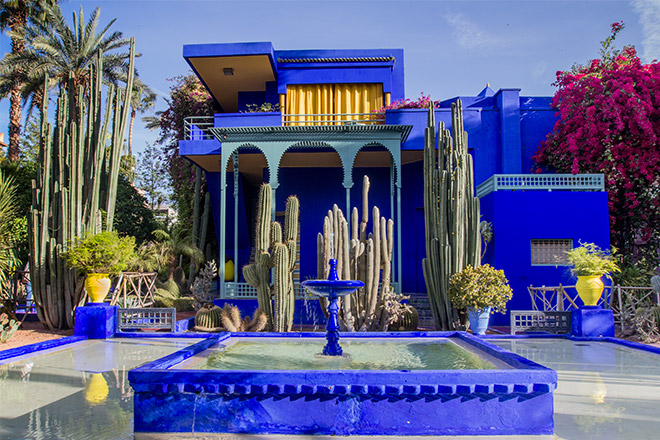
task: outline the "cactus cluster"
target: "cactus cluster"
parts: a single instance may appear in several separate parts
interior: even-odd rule
[[[0,316],[0,342],[3,343],[7,342],[10,337],[19,329],[20,323],[14,319],[10,319],[6,313],[2,313]]]
[[[200,331],[220,331],[221,323],[221,312],[223,310],[219,307],[211,304],[207,304],[196,312],[195,319],[195,330]]]
[[[260,309],[256,309],[252,317],[241,318],[241,313],[238,307],[227,304],[222,308],[208,304],[198,310],[195,316],[195,330],[209,332],[227,331],[232,332],[259,332],[264,330],[268,323],[268,318]]]
[[[247,316],[242,320],[239,308],[237,307],[226,304],[221,311],[221,322],[224,329],[230,332],[259,332],[264,330],[268,323],[268,320],[266,316],[260,309],[256,309],[252,317]]]
[[[387,220],[381,216],[378,206],[373,207],[372,231],[367,235],[367,227],[369,220],[369,212],[368,195],[370,183],[366,174],[363,179],[362,206],[362,218],[360,218],[357,207],[352,208],[350,234],[348,223],[342,211],[335,204],[324,219],[323,233],[319,233],[317,239],[317,277],[327,279],[329,268],[329,261],[332,257],[337,260],[337,272],[340,280],[360,280],[366,285],[356,292],[341,299],[338,318],[343,331],[385,330],[389,324],[389,318],[383,315],[388,313],[382,301],[384,294],[391,291],[391,265],[394,236],[394,223],[392,219]],[[327,299],[320,298],[323,308],[327,309]]]
[[[419,315],[417,310],[413,307],[409,306],[405,311],[398,316],[395,320],[391,322],[389,326],[389,330],[394,331],[416,331],[419,324]]]
[[[463,127],[462,102],[459,100],[451,105],[453,137],[442,121],[438,128],[439,137],[436,149],[435,118],[433,107],[429,109],[428,126],[425,131],[424,162],[424,206],[426,245],[426,257],[423,261],[423,270],[429,299],[436,327],[442,330],[449,330],[457,327],[457,313],[452,307],[448,294],[450,276],[459,272],[469,265],[475,267],[480,264],[481,244],[479,227],[480,215],[479,199],[474,196],[473,162],[467,148],[467,135]]]
[[[293,282],[293,273],[297,257],[297,248],[299,205],[297,197],[291,196],[287,199],[284,226],[284,232],[278,222],[271,221],[272,205],[272,190],[270,184],[263,184],[260,190],[257,209],[257,218],[255,238],[255,261],[243,268],[243,274],[246,282],[257,289],[259,308],[268,318],[269,329],[276,332],[289,332],[292,326],[295,302],[295,296]],[[270,270],[274,268],[272,285],[270,281]]]
[[[61,255],[67,245],[73,238],[112,229],[116,201],[118,176],[125,129],[129,114],[134,75],[134,40],[131,44],[126,88],[120,88],[109,85],[106,98],[102,97],[103,79],[102,53],[98,53],[96,60],[88,69],[89,84],[88,89],[76,85],[71,75],[67,87],[61,87],[57,101],[55,126],[52,131],[48,122],[49,78],[45,79],[40,108],[41,118],[39,166],[37,177],[32,184],[32,207],[29,217],[30,263],[31,279],[39,320],[51,329],[73,327],[74,309],[81,302],[83,285],[75,270],[68,269]]]

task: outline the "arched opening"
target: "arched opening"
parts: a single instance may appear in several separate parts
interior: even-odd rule
[[[222,231],[219,238],[220,246],[220,264],[231,259],[233,266],[226,266],[232,273],[225,273],[225,280],[232,282],[243,282],[241,268],[247,264],[253,259],[254,229],[253,225],[256,220],[256,207],[259,190],[262,182],[268,182],[270,174],[268,161],[263,151],[251,144],[243,144],[230,153],[226,163],[225,196],[225,211],[224,216],[218,213],[216,224],[217,230]],[[237,292],[229,291],[224,293],[230,295]]]
[[[363,214],[363,180],[365,175],[369,178],[370,184],[368,195],[368,218],[367,231],[371,231],[373,227],[373,207],[378,206],[380,215],[388,219],[393,219],[395,223],[395,239],[392,266],[393,270],[393,285],[398,288],[396,284],[400,279],[400,271],[396,270],[400,257],[400,242],[399,238],[400,232],[400,209],[396,209],[400,198],[400,191],[397,191],[397,179],[400,172],[397,167],[397,163],[391,152],[380,143],[373,142],[364,145],[358,151],[354,158],[351,171],[354,184],[350,194],[352,205],[358,207],[360,218]]]
[[[316,237],[318,233],[322,231],[324,217],[329,209],[336,203],[343,208],[342,204],[345,197],[345,191],[343,186],[344,172],[343,164],[338,153],[330,144],[323,142],[299,142],[288,147],[282,155],[277,169],[279,185],[275,193],[276,209],[276,219],[282,222],[286,200],[289,195],[296,195],[300,202],[299,234],[300,240],[298,248],[299,256],[297,269],[294,273],[294,281],[317,277]]]

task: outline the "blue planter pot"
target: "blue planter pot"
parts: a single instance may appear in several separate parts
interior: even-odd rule
[[[479,310],[468,309],[468,316],[472,333],[478,335],[485,335],[487,331],[490,314],[491,307],[488,307],[483,309]]]

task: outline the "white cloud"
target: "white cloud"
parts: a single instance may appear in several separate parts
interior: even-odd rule
[[[548,63],[544,61],[539,61],[541,62],[537,62],[532,66],[531,70],[531,73],[532,77],[536,79],[540,79],[548,76],[548,73],[549,67]]]
[[[475,23],[471,21],[462,13],[452,13],[443,15],[445,19],[452,29],[452,34],[460,46],[466,49],[488,49],[496,46],[496,39],[488,35]]]
[[[642,27],[643,39],[642,44],[643,48],[640,54],[644,62],[650,62],[654,60],[660,60],[660,0],[636,0],[633,5],[635,11],[639,14]]]

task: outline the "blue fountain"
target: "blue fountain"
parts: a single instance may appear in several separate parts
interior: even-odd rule
[[[322,354],[328,356],[343,356],[343,351],[338,342],[340,337],[339,332],[340,328],[337,316],[339,310],[338,303],[338,298],[348,295],[354,292],[359,288],[364,286],[364,282],[353,280],[339,280],[336,268],[338,262],[334,259],[329,259],[330,269],[327,280],[309,280],[302,282],[302,286],[312,293],[320,297],[326,297],[329,301],[328,311],[329,315],[326,327],[326,336],[327,342],[323,350]]]

